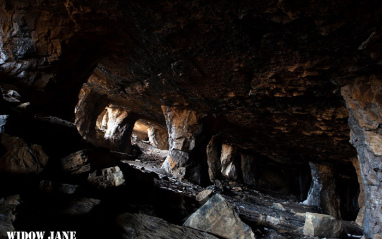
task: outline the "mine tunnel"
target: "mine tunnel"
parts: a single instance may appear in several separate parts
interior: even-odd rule
[[[245,1],[181,1],[175,0],[161,1],[60,0],[56,1],[9,0],[0,3],[0,238],[31,238],[39,232],[62,239],[74,234],[76,238],[327,238],[382,238],[382,61],[381,28],[382,2],[374,1]]]

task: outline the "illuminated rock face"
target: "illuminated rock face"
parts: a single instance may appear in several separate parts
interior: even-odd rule
[[[340,179],[355,178],[352,160],[358,155],[359,169],[366,198],[364,228],[369,237],[381,231],[380,189],[381,147],[381,88],[380,84],[382,59],[380,42],[382,34],[380,28],[381,2],[351,2],[335,0],[329,4],[312,1],[291,4],[287,1],[221,1],[207,4],[203,1],[184,2],[179,0],[147,2],[101,1],[16,1],[0,2],[0,72],[1,86],[5,95],[16,90],[29,105],[27,112],[50,116],[58,116],[75,123],[82,137],[93,144],[124,152],[130,152],[130,136],[136,119],[144,119],[167,128],[170,154],[164,166],[170,172],[199,182],[220,177],[220,173],[240,178],[250,186],[260,182],[281,181],[279,172],[286,168],[303,168],[311,162],[335,168],[334,175]],[[234,164],[222,165],[226,170],[208,175],[207,147],[212,135],[220,135],[221,143],[237,148],[242,157]],[[100,125],[107,131],[97,138],[97,119],[106,109],[113,116]],[[15,106],[19,104],[20,97],[12,93],[6,97]],[[234,168],[242,170],[242,176],[232,174]],[[127,112],[113,112],[118,108]],[[292,182],[300,176],[292,176]]]
[[[381,222],[382,220],[382,194],[380,189],[382,180],[382,157],[380,149],[382,141],[382,132],[380,128],[382,121],[381,106],[382,108],[382,85],[379,79],[374,77],[357,79],[352,85],[348,85],[342,88],[342,93],[346,101],[349,112],[349,125],[351,129],[350,138],[351,142],[357,150],[359,167],[360,172],[364,189],[364,199],[362,200],[365,205],[364,212],[360,211],[364,215],[363,224],[367,236],[371,237],[375,234],[381,232],[382,228]]]

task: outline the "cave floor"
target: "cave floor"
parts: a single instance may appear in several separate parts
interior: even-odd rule
[[[187,218],[203,204],[195,198],[202,191],[209,190],[213,193],[220,193],[236,210],[243,221],[251,227],[257,238],[308,238],[302,234],[306,212],[321,212],[318,208],[304,205],[294,196],[287,196],[279,193],[258,191],[244,185],[226,180],[219,181],[213,185],[202,187],[186,180],[179,180],[168,175],[160,166],[169,152],[152,148],[140,150],[144,153],[134,157],[119,153],[114,153],[115,157],[119,159],[118,165],[121,169],[125,178],[125,183],[119,186],[100,190],[92,187],[87,183],[85,178],[78,178],[74,181],[57,181],[60,190],[52,190],[52,187],[43,187],[40,179],[29,182],[30,186],[20,194],[21,202],[17,209],[15,225],[15,229],[21,231],[43,230],[48,231],[76,230],[79,238],[119,238],[119,230],[114,223],[117,216],[125,212],[134,213],[141,213],[161,218],[173,224],[182,225]],[[349,238],[357,238],[351,230],[353,223],[349,222]],[[66,190],[62,190],[64,183]]]
[[[186,180],[179,180],[169,175],[160,167],[164,160],[164,157],[151,157],[159,155],[155,150],[153,155],[151,150],[143,150],[144,154],[137,159],[133,160],[125,160],[121,161],[142,172],[154,174],[158,176],[154,180],[155,185],[160,188],[166,190],[189,197],[194,198],[201,192],[205,190],[210,190],[214,193],[220,193],[236,210],[244,222],[251,226],[257,238],[309,238],[303,235],[303,230],[306,212],[321,213],[320,209],[316,207],[304,205],[298,200],[296,196],[290,196],[278,193],[270,192],[261,192],[247,186],[226,180],[220,181],[220,188],[215,185],[211,185],[207,187],[200,186]],[[358,238],[357,231],[353,231],[354,222],[346,222],[348,226],[348,238]]]

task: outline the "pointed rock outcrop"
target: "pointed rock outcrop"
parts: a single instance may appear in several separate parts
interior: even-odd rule
[[[208,232],[223,238],[234,239],[256,239],[250,227],[241,221],[236,211],[232,207],[220,194],[216,194],[209,200],[200,208],[193,214],[188,218],[184,224],[186,226],[197,229],[203,231]]]

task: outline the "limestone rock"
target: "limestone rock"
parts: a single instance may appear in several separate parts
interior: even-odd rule
[[[89,156],[91,152],[90,150],[82,150],[74,153],[66,157],[61,160],[61,166],[64,171],[71,174],[79,174],[86,173],[90,172],[91,168],[91,165],[89,160]]]
[[[97,188],[105,189],[107,188],[114,187],[122,185],[125,181],[124,177],[122,172],[118,166],[107,168],[101,170],[97,170],[90,174],[89,175],[87,181]]]
[[[75,123],[79,133],[86,140],[96,146],[102,146],[120,152],[129,153],[131,149],[131,142],[130,138],[136,119],[136,115],[125,108],[108,104],[108,101],[106,96],[93,90],[85,84],[81,90],[75,112]]]
[[[207,233],[203,232],[190,228],[171,224],[159,218],[142,214],[135,214],[125,213],[121,215],[115,220],[117,224],[123,231],[123,236],[120,238],[127,239],[133,238],[136,239],[152,239],[163,238],[186,239],[216,239],[216,237]]]
[[[283,211],[287,211],[286,210],[282,204],[280,203],[273,203],[273,208],[277,210]]]
[[[373,239],[382,239],[382,234],[374,234]]]
[[[211,182],[213,182],[217,179],[221,177],[221,165],[220,158],[222,147],[221,137],[218,135],[213,135],[211,139],[207,146],[207,159],[209,178]]]
[[[16,209],[17,207],[20,203],[20,197],[19,195],[16,195],[0,199],[0,238],[3,239],[8,239],[7,232],[16,230],[14,229],[13,223],[16,219]]]
[[[221,172],[223,176],[230,179],[235,181],[239,179],[240,171],[240,161],[239,156],[237,152],[237,149],[230,145],[224,144],[222,145],[221,160]]]
[[[208,190],[204,190],[197,194],[196,199],[200,204],[204,204],[206,202],[210,199],[212,195],[212,191],[207,189]]]
[[[248,185],[252,186],[256,186],[255,173],[255,167],[254,160],[255,160],[253,156],[248,154],[241,154],[241,170],[243,178],[243,182]]]
[[[197,156],[198,150],[197,150],[202,141],[203,135],[202,133],[203,125],[202,121],[203,115],[195,113],[195,111],[183,109],[176,107],[162,106],[163,113],[165,117],[169,136],[169,154],[162,166],[167,172],[180,179],[187,178],[201,185],[202,178],[199,159]]]
[[[73,153],[61,159],[60,164],[63,171],[71,175],[78,175],[88,173],[93,170],[116,166],[117,162],[109,151],[104,149],[85,149]]]
[[[168,134],[167,130],[161,129],[162,128],[151,126],[153,127],[149,127],[147,130],[148,135],[150,144],[155,147],[162,150],[168,150],[169,148],[168,138]]]
[[[5,133],[1,133],[1,143],[6,149],[5,155],[0,158],[0,172],[15,173],[19,174],[36,173],[36,174],[41,173],[48,162],[48,156],[43,150],[42,146],[34,144],[30,145],[22,139],[17,137],[13,137]]]
[[[332,216],[324,214],[311,213],[307,212],[303,231],[304,235],[311,236],[324,237],[339,238],[342,232],[342,227],[341,222],[337,220]]]
[[[336,185],[334,172],[331,166],[312,163],[310,163],[312,178],[313,182],[309,191],[307,199],[303,203],[307,205],[318,206],[322,208],[323,212],[331,215],[340,220],[341,216],[338,196],[336,192]]]
[[[365,204],[366,200],[365,196],[364,185],[362,181],[362,175],[360,166],[357,158],[353,158],[352,162],[357,174],[357,178],[360,188],[360,190],[358,198],[358,202],[359,210],[356,220],[355,220],[358,225],[362,227],[365,215]]]
[[[250,227],[242,222],[236,212],[232,207],[220,194],[216,194],[206,203],[187,219],[184,225],[193,228],[203,231],[205,231],[224,238],[236,238],[245,239],[250,238],[254,239],[255,237]]]
[[[78,185],[74,185],[61,183],[52,181],[42,180],[40,183],[39,187],[41,191],[43,191],[47,193],[52,193],[69,194],[67,195],[75,193],[78,187]]]
[[[358,173],[361,177],[362,187],[364,195],[360,194],[359,202],[361,207],[364,203],[364,209],[361,209],[357,219],[358,224],[363,223],[363,227],[365,232],[366,237],[371,238],[373,235],[382,231],[382,224],[380,223],[382,219],[382,193],[380,189],[382,185],[382,159],[380,147],[382,133],[380,127],[382,120],[382,115],[380,111],[382,104],[380,96],[382,84],[378,77],[372,75],[368,77],[360,77],[355,79],[353,83],[345,86],[341,89],[341,93],[346,101],[346,105],[349,111],[349,118],[348,122],[351,130],[350,137],[351,144],[356,148],[358,155],[358,162],[359,166]]]
[[[0,133],[2,133],[6,130],[5,129],[7,123],[7,120],[9,116],[10,115],[0,115]]]
[[[75,198],[71,200],[69,200],[62,210],[58,212],[61,214],[74,216],[85,215],[92,211],[97,205],[101,204],[101,200],[93,198],[81,197],[77,198]]]

